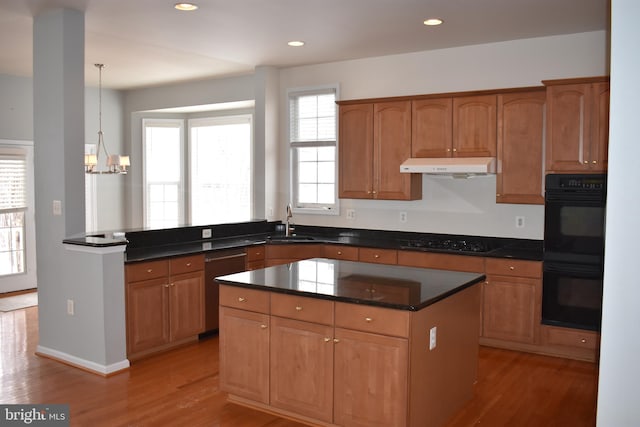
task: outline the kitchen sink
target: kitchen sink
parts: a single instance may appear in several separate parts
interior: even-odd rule
[[[267,238],[267,242],[279,243],[292,242],[306,242],[315,240],[315,238],[311,236],[297,235],[291,235],[289,236],[281,235],[279,236],[271,236]]]

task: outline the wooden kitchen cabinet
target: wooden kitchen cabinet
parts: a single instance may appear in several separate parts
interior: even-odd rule
[[[265,267],[265,255],[266,251],[265,249],[265,245],[260,245],[256,246],[251,246],[246,248],[247,257],[246,262],[246,271],[260,269]]]
[[[272,244],[266,245],[265,250],[266,251],[265,264],[267,267],[289,263],[305,259],[322,257],[323,249],[323,245],[318,243],[310,243],[308,244]]]
[[[397,264],[398,255],[398,251],[390,249],[370,248],[363,247],[359,249],[358,261],[365,262],[385,264]]]
[[[483,324],[482,333],[483,338],[512,342],[531,344],[539,343],[541,316],[542,282],[542,263],[537,261],[512,260],[508,259],[486,258],[486,272],[487,278],[483,288],[483,313],[482,320]]]
[[[453,126],[452,157],[496,157],[497,95],[477,95],[475,96],[453,97]]]
[[[544,166],[543,149],[545,132],[546,94],[543,90],[498,94],[498,122],[497,155],[498,163],[496,181],[496,203],[544,204],[543,182],[544,178]]]
[[[187,341],[197,339],[198,334],[204,331],[204,259],[202,255],[174,257],[173,259],[129,264],[125,268],[127,281],[126,296],[127,355],[131,360],[175,346]]]
[[[359,248],[351,246],[331,244],[324,245],[323,256],[330,259],[336,259],[350,261],[358,261]]]
[[[349,198],[390,200],[415,200],[422,197],[422,180],[419,174],[400,174],[400,164],[411,156],[411,101],[391,101],[387,102],[340,105],[339,184],[339,198]]]
[[[425,268],[442,269],[455,271],[484,273],[485,267],[485,258],[480,256],[470,256],[439,253],[402,250],[398,252],[398,264],[406,266]]]
[[[598,332],[578,329],[574,329],[547,325],[541,325],[541,339],[542,345],[546,352],[560,356],[583,360],[592,362],[598,360],[599,354],[600,335]]]
[[[411,157],[422,158],[433,158],[452,157],[453,125],[453,99],[449,97],[447,98],[421,99],[412,101],[412,130]]]
[[[547,124],[546,147],[546,171],[550,173],[554,172],[565,173],[604,172],[607,168],[608,135],[609,121],[609,85],[608,78],[593,78],[589,79],[579,79],[542,81],[547,87]]]
[[[345,329],[336,328],[335,333],[335,407],[334,412],[335,424],[345,426],[370,427],[374,426],[395,427],[407,427],[408,369],[409,352],[407,339]]]

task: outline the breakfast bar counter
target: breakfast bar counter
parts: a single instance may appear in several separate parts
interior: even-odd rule
[[[319,426],[410,426],[421,427],[442,425],[472,396],[477,374],[480,315],[480,284],[485,277],[481,274],[321,259],[312,259],[220,277],[220,293],[220,386],[232,402]]]

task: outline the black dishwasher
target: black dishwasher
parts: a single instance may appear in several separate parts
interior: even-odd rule
[[[219,285],[213,278],[246,270],[246,252],[244,248],[233,249],[213,251],[205,254],[205,332],[199,336],[202,338],[217,332],[219,327],[218,309],[219,301]]]

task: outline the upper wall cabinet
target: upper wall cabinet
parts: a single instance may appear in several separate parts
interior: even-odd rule
[[[400,173],[400,164],[411,156],[411,101],[399,101],[397,102],[387,102],[341,105],[339,116],[340,123],[339,160],[339,197],[344,198],[376,199],[383,200],[413,200],[421,198],[421,175]]]
[[[412,102],[412,157],[429,157],[433,158],[450,157],[494,157],[496,153],[496,95],[479,95],[442,98],[419,99]]]
[[[547,130],[546,153],[546,172],[576,172],[578,173],[607,171],[608,132],[609,124],[609,85],[607,77],[590,79],[555,80],[542,82],[547,86]]]
[[[496,203],[544,204],[543,187],[543,172],[544,168],[543,149],[545,130],[546,95],[544,89],[533,91],[498,94],[498,123],[497,154],[498,164],[496,182]]]

